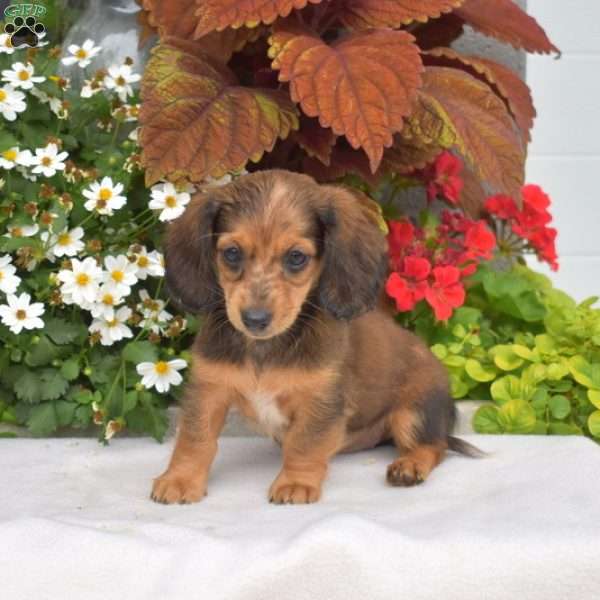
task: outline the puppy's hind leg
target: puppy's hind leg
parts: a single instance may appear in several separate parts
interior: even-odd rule
[[[396,445],[401,455],[387,467],[387,482],[395,486],[411,486],[422,483],[436,466],[442,461],[448,448],[448,440],[456,419],[454,403],[447,391],[437,390],[428,392],[426,397],[411,406],[400,407],[391,412],[388,418],[389,428]]]

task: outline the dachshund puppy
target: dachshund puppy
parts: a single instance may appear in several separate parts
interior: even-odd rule
[[[189,311],[205,315],[201,330],[194,343],[191,378],[184,395],[176,445],[168,469],[154,481],[151,497],[161,503],[197,502],[205,496],[209,471],[217,450],[217,440],[230,408],[235,407],[281,444],[284,464],[269,490],[270,501],[277,503],[310,503],[319,500],[330,457],[339,452],[368,448],[393,440],[401,455],[388,466],[387,481],[394,486],[410,486],[423,482],[449,449],[470,453],[467,444],[449,436],[456,418],[445,369],[417,337],[397,326],[380,290],[388,270],[387,243],[373,213],[355,193],[339,187],[319,185],[308,176],[282,171],[266,171],[247,175],[227,185],[195,196],[184,214],[169,227],[166,246],[167,283],[174,301]]]

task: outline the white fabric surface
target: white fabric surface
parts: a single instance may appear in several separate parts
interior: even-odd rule
[[[450,456],[423,485],[412,489],[390,488],[384,482],[385,467],[395,455],[391,447],[334,458],[321,503],[307,506],[274,506],[266,502],[266,492],[280,465],[279,448],[265,439],[223,438],[210,480],[209,495],[201,504],[164,506],[149,501],[150,480],[166,465],[173,441],[162,446],[145,439],[116,439],[105,449],[93,440],[0,440],[0,599],[5,600],[153,600],[198,599],[213,600],[393,600],[595,599],[600,597],[600,450],[592,442],[578,438],[502,437],[466,437],[492,455],[480,460]]]

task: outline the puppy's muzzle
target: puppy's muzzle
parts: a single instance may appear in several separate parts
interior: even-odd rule
[[[255,334],[264,332],[272,321],[272,313],[264,309],[256,308],[258,309],[250,309],[242,311],[241,314],[242,321],[244,325],[250,332]]]

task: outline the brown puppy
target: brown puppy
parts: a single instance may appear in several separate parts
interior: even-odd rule
[[[388,267],[385,238],[372,215],[350,190],[317,184],[308,176],[282,171],[265,171],[246,176],[224,187],[195,196],[184,215],[170,226],[166,248],[167,282],[174,300],[191,311],[206,315],[195,342],[191,380],[185,392],[176,446],[167,471],[154,481],[152,499],[166,503],[199,501],[205,496],[210,466],[217,450],[217,440],[230,407],[236,407],[282,445],[283,467],[268,491],[270,500],[277,503],[304,503],[318,501],[330,458],[337,452],[368,448],[392,439],[401,454],[388,468],[387,479],[392,485],[408,486],[422,482],[450,448],[469,452],[465,444],[449,436],[456,416],[445,369],[418,338],[396,325],[380,294]]]

